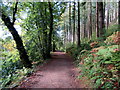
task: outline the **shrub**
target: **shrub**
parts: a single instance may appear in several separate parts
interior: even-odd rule
[[[119,87],[120,79],[119,77],[120,63],[119,64],[120,60],[119,58],[120,58],[119,54],[120,56],[120,52],[118,49],[116,52],[117,46],[118,45],[114,45],[106,48],[104,47],[103,49],[99,48],[98,50],[96,47],[96,50],[94,49],[90,51],[87,51],[91,53],[88,53],[87,57],[83,58],[81,58],[82,65],[81,69],[82,67],[82,73],[83,73],[81,77],[83,76],[87,76],[92,82],[94,82],[95,89],[96,88],[117,88]],[[82,55],[82,57],[84,56],[86,55]]]

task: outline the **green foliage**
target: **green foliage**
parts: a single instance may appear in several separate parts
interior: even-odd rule
[[[89,44],[81,44],[80,48],[78,47],[76,46],[78,45],[70,45],[69,43],[69,48],[66,49],[66,52],[70,54],[75,60],[78,58],[77,56],[82,53],[84,53],[85,50],[90,50],[91,48]]]
[[[118,28],[118,25],[116,24],[114,25],[110,25],[107,31],[106,32],[106,36],[109,36],[115,32],[120,31]]]
[[[49,55],[50,51],[48,51],[50,47],[49,43],[50,39],[52,39],[52,43],[55,42],[56,49],[57,48],[61,50],[64,50],[64,48],[60,48],[63,46],[62,40],[58,34],[57,32],[59,28],[58,24],[61,19],[61,17],[60,17],[65,10],[67,4],[66,3],[54,2],[51,3],[51,7],[53,10],[53,12],[52,13],[54,18],[53,23],[54,30],[52,33],[51,38],[49,34],[50,32],[50,19],[51,21],[49,7],[48,2],[30,2],[26,3],[22,2],[19,2],[17,8],[17,12],[15,16],[16,21],[15,24],[20,26],[22,30],[21,35],[22,40],[25,47],[30,60],[33,65],[33,67],[36,65],[43,63],[48,57],[48,53]],[[18,85],[19,80],[26,76],[28,74],[32,72],[32,70],[30,69],[24,68],[23,65],[20,60],[18,51],[16,49],[16,45],[12,37],[10,36],[11,37],[6,37],[5,40],[1,40],[0,38],[0,53],[2,52],[2,54],[0,54],[0,59],[2,58],[2,60],[0,60],[0,65],[1,65],[0,70],[1,74],[0,83],[1,84],[0,87],[12,87],[16,85],[13,83],[17,82]],[[5,15],[9,16],[12,22],[15,4],[14,2],[7,2],[5,3],[1,2],[0,5],[0,13],[3,9]],[[19,32],[19,28],[15,28],[18,30]],[[1,22],[1,18],[0,20]]]
[[[0,71],[0,78],[1,76],[0,81],[0,88],[11,87],[13,87],[19,84],[19,81],[28,74],[32,73],[32,69],[30,69],[24,68],[22,63],[19,57],[19,53],[18,52],[15,48],[14,45],[13,40],[11,40],[7,38],[3,40],[2,39],[2,44],[0,44],[0,48],[1,46],[0,50],[1,54],[0,55],[0,66],[1,64]]]
[[[86,76],[94,82],[94,87],[101,88],[118,88],[119,86],[120,80],[119,76],[120,72],[120,50],[119,52],[118,47],[114,42],[114,46],[113,43],[113,38],[109,36],[106,40],[106,43],[101,43],[101,39],[102,41],[106,36],[111,35],[113,32],[118,31],[118,25],[112,25],[114,26],[110,26],[108,30],[104,30],[106,34],[104,35],[105,37],[101,37],[97,39],[95,38],[95,34],[94,32],[90,41],[87,37],[81,40],[82,43],[80,48],[77,47],[77,45],[72,45],[72,42],[65,46],[67,46],[66,52],[73,56],[73,57],[78,65],[78,66],[82,68],[82,73],[81,77]],[[22,26],[22,38],[30,60],[31,60],[32,64],[36,64],[43,63],[43,60],[47,59],[47,55],[50,51],[47,50],[51,47],[49,47],[49,41],[50,35],[49,37],[50,29],[50,19],[51,21],[48,2],[31,2],[25,3],[19,2],[18,7],[17,14],[15,15],[17,20],[15,21],[21,21],[19,22],[14,22]],[[0,60],[0,65],[1,65],[0,70],[1,75],[0,82],[0,87],[14,87],[16,82],[19,83],[17,82],[28,74],[32,73],[33,70],[31,69],[24,68],[20,60],[18,51],[15,48],[15,41],[14,43],[11,37],[7,37],[5,40],[3,45],[1,45],[0,51],[3,53],[0,55],[0,59],[2,58],[2,60]],[[52,43],[54,43],[57,49],[65,51],[65,47],[63,44],[63,39],[67,37],[66,36],[67,33],[64,31],[65,36],[61,39],[57,32],[57,31],[61,31],[58,29],[66,29],[64,28],[60,21],[61,21],[61,17],[64,12],[66,8],[67,3],[55,2],[51,3],[51,5],[53,11],[52,12],[54,20],[53,21],[53,25],[54,29],[52,33]],[[11,18],[11,22],[12,21],[15,3],[11,2],[5,3],[1,2],[3,3],[0,3],[0,13],[3,9],[5,15],[7,15]],[[86,8],[87,4],[85,3],[81,3],[82,6],[81,9],[85,13],[81,13],[81,24],[85,24],[88,18],[87,17],[87,12],[88,12]],[[97,41],[99,41],[97,45],[93,48],[95,48],[98,50],[93,50],[90,45],[91,43]],[[69,19],[68,14],[63,18],[66,20],[65,18]],[[94,8],[96,3],[93,3],[92,8]],[[96,13],[95,9],[91,12]],[[69,24],[68,20],[65,24]],[[100,48],[100,46],[104,46],[104,48]],[[62,26],[61,28],[59,24],[61,24]],[[0,41],[2,41],[3,42],[4,41],[0,39]],[[112,36],[115,37],[115,34]],[[68,28],[69,25],[66,27]],[[94,16],[96,15],[91,15]]]
[[[113,33],[113,34],[106,38],[105,43],[108,45],[120,44],[120,38],[119,40],[120,36],[120,32],[118,31],[116,32]]]
[[[0,78],[1,76],[0,80],[1,82],[0,83],[1,85],[0,86],[1,88],[6,87],[15,87],[12,85],[18,85],[20,80],[24,77],[25,77],[25,75],[32,73],[32,70],[31,69],[27,69],[23,67],[23,65],[20,61],[19,57],[18,52],[14,52],[14,54],[9,53],[8,51],[4,51],[3,53],[2,51],[2,62],[1,60],[2,64],[1,66],[2,70],[1,68],[0,73],[1,71]]]
[[[100,41],[96,47],[92,49],[90,48],[86,48],[87,45],[88,45],[88,47],[91,42],[95,42],[93,41],[88,42],[89,44],[84,45],[83,46],[81,45],[83,48],[77,48],[74,46],[71,47],[67,49],[67,52],[72,55],[73,58],[74,56],[75,62],[80,69],[81,71],[81,75],[78,77],[81,78],[85,76],[90,80],[94,87],[95,88],[101,88],[114,89],[112,88],[116,89],[119,88],[120,78],[119,76],[120,72],[119,73],[120,69],[120,51],[118,47],[118,45],[107,45],[107,44],[103,42],[101,44]]]
[[[119,73],[117,73],[120,69],[119,67],[120,65],[118,62],[120,62],[120,60],[117,58],[120,58],[119,56],[120,52],[112,52],[116,46],[113,46],[113,47],[110,51],[109,48],[101,49],[96,53],[97,55],[96,57],[91,54],[89,54],[86,56],[88,57],[83,60],[84,62],[85,63],[81,66],[82,70],[82,74],[83,73],[81,77],[83,76],[87,76],[88,78],[94,82],[94,87],[97,88],[118,88],[119,86],[119,82],[120,78],[119,77]],[[117,83],[117,85],[114,84]]]
[[[84,64],[82,68],[85,68],[82,71],[85,73],[82,75],[85,75],[90,79],[95,82],[94,83],[95,89],[96,87],[99,88],[118,88],[119,86],[119,85],[115,85],[115,81],[118,84],[119,84],[119,80],[120,80],[118,71],[120,70],[120,62],[119,64],[120,60],[119,58],[120,58],[119,54],[120,56],[120,51],[116,52],[114,52],[115,48],[117,49],[117,45],[113,45],[115,46],[106,47],[105,49],[101,49],[97,52],[91,53],[93,54],[89,54],[88,53],[87,58],[84,59]]]
[[[15,55],[13,55],[8,52],[5,52],[5,50],[2,54],[2,58],[3,58],[1,62],[2,62],[2,67],[1,65],[2,69],[0,72],[1,72],[0,76],[1,74],[1,81],[2,79],[1,86],[0,87],[4,87],[8,84],[9,84],[10,81],[11,83],[11,78],[13,74],[18,68],[22,68],[22,64],[19,63],[21,62],[17,60],[19,60],[16,53],[13,54]]]

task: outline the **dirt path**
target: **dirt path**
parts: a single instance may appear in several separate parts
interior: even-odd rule
[[[74,69],[74,66],[70,57],[64,53],[62,52],[55,52],[52,56],[52,60],[50,60],[50,62],[42,67],[42,68],[26,79],[26,81],[22,83],[20,87],[23,88],[78,88],[81,87],[77,84],[79,83],[77,82],[75,77],[76,73]]]

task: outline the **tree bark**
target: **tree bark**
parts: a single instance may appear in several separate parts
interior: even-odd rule
[[[55,48],[56,50],[55,38],[55,34],[54,36],[55,32],[53,35],[53,44],[52,51],[55,52],[56,51]]]
[[[48,47],[48,41],[47,40],[48,40],[48,35],[46,31],[47,30],[47,21],[46,20],[43,20],[43,19],[46,19],[48,17],[46,12],[47,12],[47,7],[45,3],[45,8],[44,8],[44,15],[41,15],[41,17],[43,18],[42,20],[43,20],[43,26],[44,26],[43,37],[44,38],[44,45],[43,48],[44,48],[44,54],[45,54],[44,56],[46,56],[44,57],[45,60],[47,58],[48,51],[47,51],[49,47]],[[41,12],[43,12],[41,11]],[[46,47],[45,47],[46,46]]]
[[[73,44],[75,44],[75,3],[74,1],[73,12]]]
[[[30,60],[29,62],[29,58],[25,49],[23,45],[22,39],[21,38],[18,33],[14,27],[12,21],[11,23],[10,18],[2,13],[2,19],[9,30],[13,37],[16,43],[16,46],[19,52],[20,58],[24,66],[24,67],[31,68],[31,65],[32,67]]]
[[[110,22],[112,22],[112,15],[110,13]]]
[[[118,29],[120,29],[120,0],[118,3]]]
[[[118,15],[117,17],[118,11],[117,10],[119,9],[115,8],[115,19],[117,23],[117,19]],[[117,3],[116,6],[118,6]]]
[[[98,16],[99,18],[98,7],[99,9],[98,2],[96,2],[96,38],[100,37],[99,36],[99,24],[98,26],[99,21]]]
[[[66,34],[67,42],[69,42],[69,27],[70,26],[66,25],[66,32],[67,30]]]
[[[77,41],[77,46],[80,47],[80,2],[78,2],[78,26],[77,35],[78,43]]]
[[[105,10],[106,4],[107,3],[103,2],[103,19],[104,25],[103,26],[105,29],[105,20],[104,22],[105,18]]]
[[[89,27],[88,38],[91,39],[92,35],[92,4],[93,3],[89,2],[89,8],[90,12],[89,13],[89,18],[88,16],[89,20]]]
[[[69,42],[72,41],[72,36],[71,38],[72,34],[71,23],[71,1],[69,4]]]
[[[108,4],[107,11],[107,20],[106,25],[108,30],[109,22],[109,6]]]
[[[104,28],[105,24],[104,26],[104,13],[103,6],[103,2],[98,2],[99,8],[99,27],[100,33],[100,37],[104,37],[104,32],[105,32],[103,28]]]
[[[84,33],[83,38],[87,37],[86,24],[86,13],[85,12],[86,8],[84,4],[83,8],[84,12],[84,24],[83,22],[84,26],[84,30],[83,35]]]
[[[52,47],[51,43],[52,39],[53,26],[53,10],[51,4],[51,2],[48,2],[49,9],[50,15],[50,26],[49,24],[50,29],[48,39],[48,55],[46,56],[50,57],[50,54]]]

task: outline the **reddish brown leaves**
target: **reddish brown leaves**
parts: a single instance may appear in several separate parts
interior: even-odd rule
[[[92,48],[96,46],[98,43],[99,42],[93,42],[91,43],[90,44],[90,45]]]

